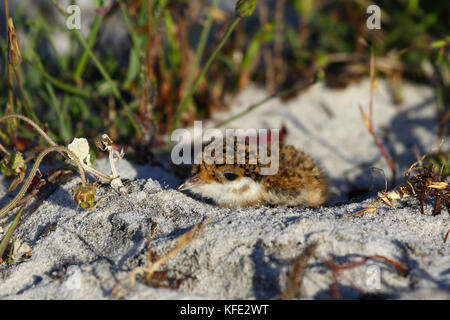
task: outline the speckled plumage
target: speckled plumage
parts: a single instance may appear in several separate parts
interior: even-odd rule
[[[279,205],[313,207],[321,206],[327,199],[327,183],[320,169],[310,157],[291,146],[279,144],[279,167],[277,173],[272,175],[261,175],[261,169],[267,165],[263,165],[259,154],[255,155],[247,142],[242,150],[237,148],[237,143],[232,150],[225,145],[223,149],[223,165],[206,161],[211,158],[204,151],[202,164],[193,165],[192,176],[179,188],[183,190],[188,189],[192,192],[211,199],[220,206],[227,207],[237,207],[271,205]],[[234,154],[234,164],[225,164],[226,150]],[[238,154],[245,155],[245,163],[237,164]],[[250,155],[255,156],[256,163],[249,163]],[[212,157],[217,156],[212,152]]]

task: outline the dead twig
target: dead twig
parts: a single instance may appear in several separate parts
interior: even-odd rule
[[[418,160],[410,166],[406,173],[402,184],[401,184],[389,192],[378,192],[378,199],[370,203],[368,207],[353,213],[350,215],[357,215],[376,212],[380,204],[384,203],[393,208],[393,201],[400,201],[406,198],[410,198],[415,197],[419,199],[422,214],[424,214],[424,202],[426,198],[435,197],[435,205],[433,211],[433,215],[438,214],[441,210],[443,204],[450,212],[450,184],[443,180],[442,172],[443,166],[439,172],[434,172],[422,164],[424,160],[433,150],[423,155],[419,160]],[[439,149],[442,144],[442,140],[438,147]]]
[[[291,262],[291,266],[288,277],[287,277],[285,289],[280,296],[280,299],[284,300],[297,298],[301,298],[301,287],[303,280],[306,266],[309,260],[313,255],[318,245],[318,242],[315,242],[307,247],[302,253],[301,255],[296,258]]]
[[[395,162],[388,154],[379,140],[373,128],[373,119],[374,97],[374,91],[377,85],[375,74],[375,58],[372,50],[371,52],[370,61],[370,92],[369,113],[368,117],[360,105],[360,111],[363,122],[367,130],[372,136],[377,147],[391,170],[392,174],[392,184],[395,182],[396,176]]]
[[[338,278],[341,277],[345,279],[352,286],[362,293],[364,292],[354,284],[350,279],[346,279],[340,272],[344,270],[347,270],[355,268],[364,264],[370,260],[382,260],[393,266],[402,273],[406,276],[408,273],[407,269],[402,266],[401,264],[386,257],[381,255],[374,255],[365,258],[358,262],[353,263],[346,265],[341,265],[341,266],[334,264],[330,259],[320,258],[323,262],[330,270],[332,274],[333,281],[332,288],[332,296],[337,299],[341,298],[338,286]]]
[[[138,267],[130,271],[129,274],[122,280],[129,280],[131,288],[135,286],[137,276],[143,277],[146,283],[150,283],[153,276],[158,268],[183,248],[193,241],[198,238],[203,230],[211,221],[211,218],[205,221],[196,225],[192,228],[186,232],[177,239],[176,244],[169,252],[162,257],[157,260],[156,262],[152,263],[149,255],[147,255],[147,266],[143,268]],[[123,287],[117,284],[113,290],[113,296],[120,299],[122,297],[126,294],[127,290]]]

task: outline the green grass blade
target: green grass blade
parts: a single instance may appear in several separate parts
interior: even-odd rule
[[[110,87],[113,94],[119,102],[123,108],[130,122],[134,128],[136,132],[142,135],[142,130],[136,122],[130,109],[121,95],[119,90],[113,81],[111,77],[102,64],[95,55],[86,42],[79,31],[76,28],[70,31],[72,31],[75,36],[84,48],[95,65],[103,77]],[[58,3],[56,0],[50,0],[53,4],[63,16],[67,18],[68,16],[62,7]]]
[[[97,14],[90,33],[87,42],[89,48],[92,48],[95,42],[96,37],[101,24],[103,19],[103,15],[99,14]],[[86,67],[89,56],[86,50],[85,49],[82,55],[77,64],[73,77],[75,80],[80,79]]]
[[[4,237],[2,240],[0,244],[0,260],[3,255],[12,236],[18,224],[25,206],[22,206],[22,207],[18,213],[15,218]]]
[[[176,129],[186,108],[189,101],[192,97],[200,81],[205,75],[208,69],[215,58],[241,19],[240,17],[236,17],[231,24],[227,30],[227,31],[214,51],[211,55],[193,84],[189,87],[187,95],[185,96],[178,107],[174,122],[172,128],[171,132]]]

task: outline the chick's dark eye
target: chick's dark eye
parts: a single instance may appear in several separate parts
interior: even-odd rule
[[[240,176],[234,173],[224,173],[224,177],[228,180],[231,181],[235,180]]]

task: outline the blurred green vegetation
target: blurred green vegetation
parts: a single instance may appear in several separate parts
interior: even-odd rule
[[[7,110],[9,80],[6,67],[1,67],[0,96],[1,113],[13,112],[32,117],[26,101],[53,138],[59,143],[70,142],[73,138],[82,136],[91,139],[105,132],[115,141],[129,147],[128,151],[140,159],[146,159],[151,149],[161,146],[165,135],[176,126],[188,125],[195,119],[207,118],[216,110],[224,108],[225,94],[235,94],[252,82],[262,85],[272,94],[312,79],[318,71],[325,70],[325,84],[334,87],[343,87],[368,75],[370,51],[375,53],[377,77],[386,77],[392,86],[394,102],[402,102],[401,82],[406,79],[431,85],[436,89],[441,119],[446,119],[440,128],[447,128],[450,96],[450,2],[415,0],[376,1],[356,0],[329,1],[321,0],[260,0],[253,15],[240,21],[205,75],[199,82],[190,100],[188,93],[204,65],[216,48],[236,15],[219,9],[217,0],[164,0],[94,1],[97,10],[90,12],[92,17],[88,35],[66,28],[62,18],[66,9],[55,10],[57,0],[42,0],[35,4],[40,9],[30,16],[26,11],[28,0],[19,1],[14,10],[8,10],[14,22],[22,53],[22,64],[17,68],[24,92],[19,87],[17,79],[13,77],[13,105]],[[10,147],[19,140],[33,140],[36,136],[25,128],[9,127],[9,135],[21,139],[11,139],[5,134],[0,135],[0,141]],[[366,7],[376,3],[381,9],[381,30],[368,30]],[[113,37],[116,31],[107,27],[109,21],[120,21],[124,35],[119,51],[106,36]],[[6,33],[2,28],[0,65],[6,66],[8,55]],[[180,123],[176,123],[176,115],[185,97],[186,102],[180,113]],[[441,130],[440,134],[447,135],[449,131]]]

